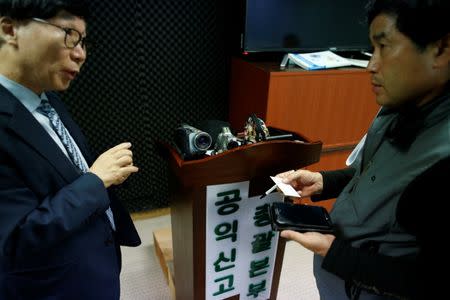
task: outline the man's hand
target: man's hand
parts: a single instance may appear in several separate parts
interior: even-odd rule
[[[282,178],[284,183],[289,184],[303,197],[308,197],[315,194],[320,194],[323,189],[323,179],[322,175],[318,172],[313,172],[306,170],[301,169],[296,171],[293,170],[282,173],[276,175],[276,177]]]
[[[321,256],[325,256],[330,248],[336,236],[329,234],[324,234],[317,232],[312,232],[300,233],[295,231],[289,230],[284,230],[280,233],[281,237],[296,241],[304,247],[313,252]]]
[[[90,168],[89,171],[93,173],[99,177],[103,182],[106,188],[110,187],[112,185],[117,185],[123,183],[131,174],[137,172],[138,168],[133,165],[132,151],[130,150],[131,146],[131,143],[126,142],[118,145],[106,151],[100,155]]]

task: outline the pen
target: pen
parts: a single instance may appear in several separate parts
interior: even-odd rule
[[[276,183],[275,185],[274,185],[262,195],[261,195],[260,199],[264,198],[266,196],[276,189],[277,187]]]

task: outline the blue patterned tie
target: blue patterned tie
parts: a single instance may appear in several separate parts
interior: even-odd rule
[[[42,99],[41,103],[37,109],[37,111],[47,117],[50,121],[50,123],[54,130],[56,132],[65,148],[73,164],[77,167],[84,173],[88,172],[88,167],[81,158],[81,155],[75,146],[70,137],[68,132],[57,113],[51,105],[47,99]],[[115,230],[115,225],[112,211],[110,207],[105,212],[110,222],[112,229]]]

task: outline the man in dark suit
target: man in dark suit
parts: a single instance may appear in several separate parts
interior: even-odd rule
[[[50,91],[65,91],[80,70],[86,58],[86,23],[88,12],[85,1],[53,0],[0,0],[0,299],[120,299],[119,276],[121,266],[120,245],[135,246],[140,245],[140,239],[129,215],[108,188],[122,183],[133,173],[139,170],[133,165],[131,143],[122,143],[106,151],[95,160],[91,158],[86,141],[80,130],[71,118],[56,94]]]

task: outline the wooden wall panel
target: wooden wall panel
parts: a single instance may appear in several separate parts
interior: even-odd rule
[[[249,63],[239,59],[233,59],[231,66],[230,93],[229,103],[230,107],[229,120],[232,128],[239,131],[243,130],[248,117],[251,113],[255,113],[259,118],[266,119],[267,106],[270,74],[263,69],[252,67]]]
[[[356,143],[365,133],[378,109],[374,96],[370,88],[370,82],[369,73],[361,69],[339,70],[288,72],[271,72],[271,76],[268,96],[267,115],[267,123],[275,127],[286,128],[302,133],[312,140],[321,140],[325,146],[335,147],[341,145],[347,146]]]

